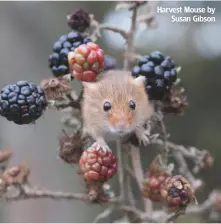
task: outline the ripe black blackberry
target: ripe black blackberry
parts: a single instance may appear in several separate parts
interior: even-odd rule
[[[25,81],[19,81],[15,84],[9,85],[4,87],[1,91],[0,98],[0,115],[4,117],[8,120],[20,125],[24,124],[28,124],[33,122],[39,118],[42,114],[47,104],[44,91],[37,85],[32,83],[29,83]]]
[[[68,53],[75,50],[76,48],[82,44],[85,44],[92,41],[87,37],[84,37],[81,33],[73,31],[66,35],[62,35],[59,40],[54,43],[53,47],[53,51],[51,55],[49,57],[49,67],[50,67],[53,74],[57,77],[62,76],[69,73],[68,57]]]
[[[163,56],[161,52],[155,51],[156,52],[152,52],[150,56],[146,55],[147,56],[142,56],[138,61],[138,65],[134,66],[132,70],[132,76],[136,77],[141,76],[141,75],[146,77],[146,89],[150,99],[155,100],[162,100],[167,93],[169,93],[173,83],[176,81],[177,77],[177,73],[174,61],[168,56]]]
[[[111,56],[109,55],[105,55],[104,58],[104,70],[107,71],[105,70],[116,69],[118,67],[117,60]]]

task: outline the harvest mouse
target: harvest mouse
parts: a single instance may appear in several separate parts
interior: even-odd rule
[[[102,73],[98,81],[94,82],[83,82],[84,89],[84,93],[82,105],[82,113],[84,124],[84,130],[87,133],[97,141],[104,143],[111,140],[116,140],[130,134],[135,133],[141,144],[147,145],[149,141],[148,134],[143,127],[143,126],[151,117],[153,113],[153,108],[148,99],[144,86],[145,78],[141,76],[137,78],[132,77],[129,71],[115,70],[110,70]]]

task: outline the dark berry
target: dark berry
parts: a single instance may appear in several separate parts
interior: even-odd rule
[[[146,77],[146,84],[145,88],[151,100],[162,100],[166,95],[170,91],[173,84],[176,81],[177,77],[177,72],[175,66],[176,68],[174,61],[168,56],[164,57],[161,52],[157,51],[153,52],[152,52],[150,56],[143,56],[138,60],[137,65],[132,68],[132,72],[131,73],[133,77],[137,77],[141,75]]]
[[[134,68],[133,66],[132,72],[132,76],[137,77],[139,76],[140,71],[140,67],[139,66],[135,66]]]
[[[162,76],[163,79],[164,70],[162,66],[156,66],[154,69],[154,73],[158,76]]]
[[[140,74],[148,78],[150,78],[154,76],[154,71],[153,67],[148,66],[150,65],[144,64],[143,64],[140,69]]]
[[[55,42],[53,46],[53,50],[56,52],[58,52],[62,49],[62,45],[60,41],[56,41],[58,42]]]
[[[81,41],[77,41],[72,43],[72,47],[76,48],[82,44],[82,42]]]
[[[64,57],[62,56],[67,57],[68,56],[69,50],[67,48],[63,48],[60,52],[61,57]]]
[[[163,77],[164,75],[164,79],[168,81],[172,81],[171,78],[171,71],[165,71]]]
[[[177,78],[177,73],[176,68],[173,68],[171,71],[171,78],[172,82],[175,82]]]
[[[2,89],[0,97],[0,115],[5,117],[8,120],[20,125],[24,124],[28,124],[33,122],[39,118],[42,114],[47,104],[44,92],[40,87],[32,83],[29,83],[25,81],[20,81],[16,83],[17,84],[7,86]],[[38,101],[42,102],[39,105]]]
[[[49,59],[49,63],[50,67],[53,65],[57,65],[59,61],[59,54],[58,53],[54,53],[50,55]]]
[[[161,65],[165,70],[171,68],[171,62],[170,61],[165,59],[161,64]]]
[[[72,44],[70,42],[66,41],[63,43],[63,48],[71,48],[72,46]]]
[[[81,34],[77,32],[70,32],[67,36],[67,40],[71,42],[73,42],[81,40]]]
[[[59,39],[60,42],[63,43],[67,40],[67,35],[62,35]]]
[[[148,57],[146,56],[141,56],[143,57],[139,58],[138,63],[139,66],[141,66],[146,63],[148,62]]]
[[[159,65],[161,62],[162,64],[162,62],[164,59],[164,57],[161,52],[157,51],[153,52],[152,52],[150,56],[150,60],[154,62],[155,64]]]
[[[117,68],[117,60],[109,55],[105,55],[104,58],[104,68],[105,72],[106,70],[115,69]]]

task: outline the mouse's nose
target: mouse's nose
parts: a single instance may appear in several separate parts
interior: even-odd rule
[[[123,120],[122,120],[118,122],[117,122],[115,126],[115,130],[118,132],[124,132],[124,131],[127,127],[127,122]]]

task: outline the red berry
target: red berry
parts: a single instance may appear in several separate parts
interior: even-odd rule
[[[81,169],[84,176],[84,179],[89,182],[97,181],[104,182],[108,180],[114,176],[116,174],[117,170],[117,160],[110,149],[109,150],[108,146],[103,146],[96,142],[93,145],[84,151],[79,162],[80,166]]]
[[[86,81],[91,82],[95,81],[97,74],[103,70],[104,66],[104,53],[102,49],[100,49],[98,45],[91,42],[87,43],[89,44],[83,44],[76,48],[75,51],[69,53],[68,58],[69,67],[71,68],[71,72],[73,76],[77,79],[81,81]]]
[[[87,58],[87,62],[90,64],[92,64],[96,62],[97,60],[97,55],[95,51],[91,51],[88,56]]]
[[[96,74],[92,71],[86,71],[83,73],[82,80],[83,81],[85,81],[90,82],[95,80],[96,76]]]

